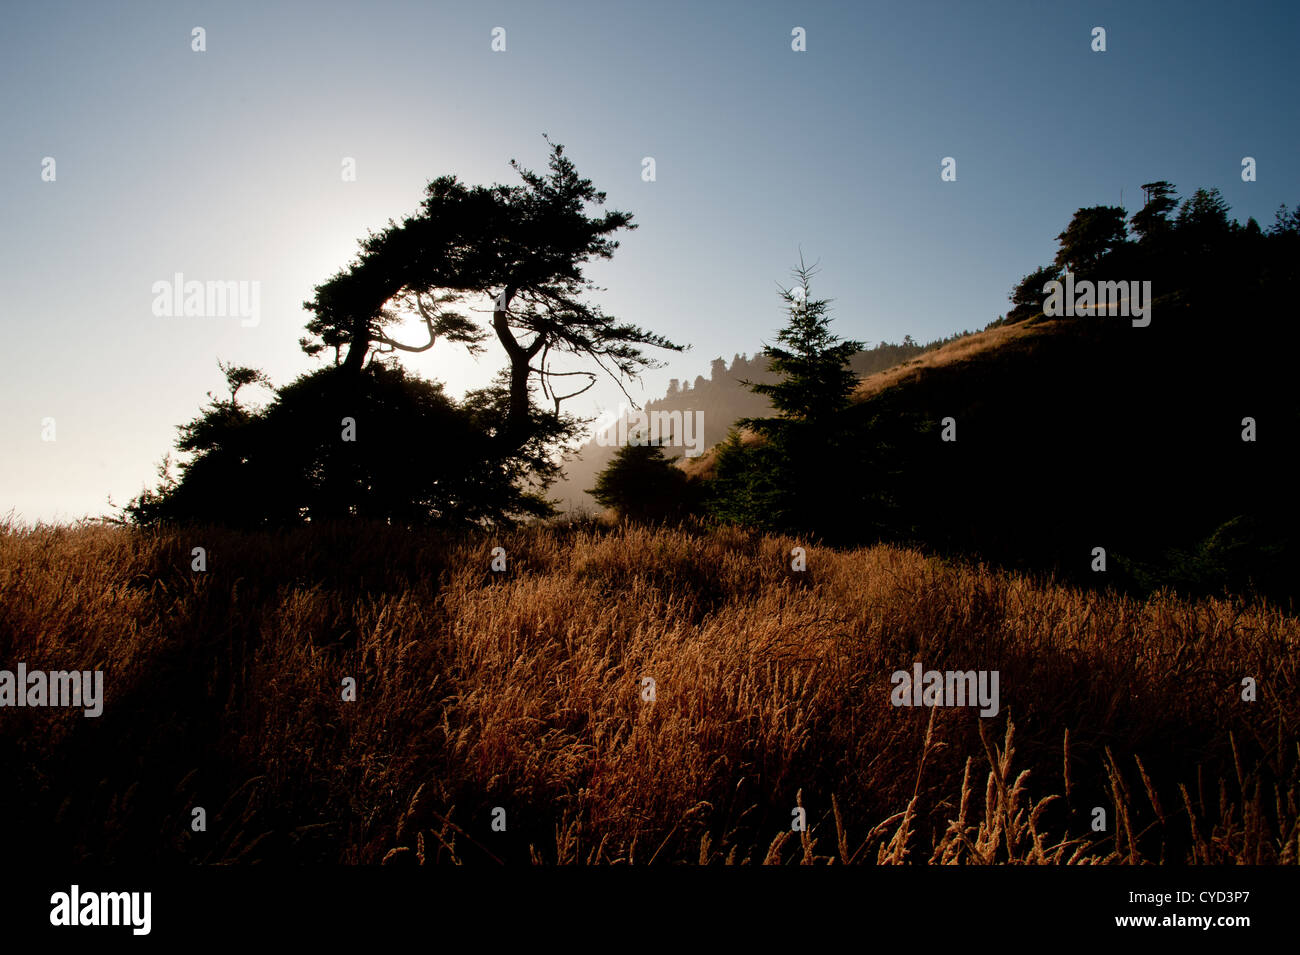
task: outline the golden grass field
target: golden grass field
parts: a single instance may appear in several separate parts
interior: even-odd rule
[[[1296,863],[1300,855],[1300,621],[1275,609],[1228,600],[1131,599],[1076,590],[884,546],[839,552],[810,546],[806,572],[790,571],[791,540],[718,530],[561,525],[468,536],[353,525],[256,534],[209,530],[150,532],[111,526],[27,529],[0,524],[0,668],[105,669],[105,715],[34,708],[0,710],[5,838],[11,849],[41,846],[50,862],[635,863]],[[920,660],[927,669],[998,669],[1002,710],[987,720],[968,708],[894,708],[889,675]],[[190,570],[194,546],[207,548],[207,572]],[[507,572],[489,570],[494,546],[506,548]],[[1259,699],[1242,702],[1240,681],[1255,677]],[[206,809],[207,831],[190,831],[193,807]],[[358,680],[357,701],[340,699],[344,677]],[[794,807],[806,809],[807,831],[790,831]],[[506,832],[491,830],[493,806],[506,809]],[[1106,831],[1091,830],[1095,806],[1106,809]],[[642,700],[642,677],[655,679],[655,702]]]

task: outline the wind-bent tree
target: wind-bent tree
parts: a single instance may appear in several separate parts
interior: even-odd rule
[[[418,213],[367,237],[354,263],[317,288],[302,348],[311,355],[333,348],[335,366],[318,369],[279,389],[266,409],[248,410],[235,399],[239,387],[267,382],[257,371],[223,366],[232,397],[216,400],[180,432],[180,480],[164,470],[158,490],[145,490],[126,510],[139,523],[193,521],[259,526],[353,517],[402,523],[453,525],[501,523],[552,513],[542,493],[558,473],[557,448],[574,435],[578,421],[561,411],[561,403],[592,386],[599,372],[559,370],[550,364],[557,354],[589,359],[620,382],[658,364],[641,352],[644,345],[683,350],[662,337],[617,320],[581,299],[593,286],[582,274],[588,260],[611,257],[618,244],[611,236],[632,224],[628,212],[587,213],[605,200],[563,154],[562,146],[552,144],[549,174],[538,175],[512,162],[523,184],[468,187],[449,175],[432,181]],[[391,353],[426,351],[441,339],[479,350],[490,333],[466,312],[477,296],[493,300],[491,328],[508,355],[508,364],[489,386],[455,402],[441,386],[405,371]],[[405,341],[399,326],[412,318],[423,325],[425,340]],[[534,408],[531,391],[536,384],[554,409]]]
[[[440,338],[479,348],[487,332],[458,309],[476,297],[492,300],[491,330],[508,355],[508,401],[504,423],[495,436],[504,454],[524,445],[538,424],[530,393],[534,381],[559,417],[561,403],[589,389],[599,377],[593,370],[560,371],[551,364],[557,354],[589,359],[618,382],[661,364],[643,354],[643,345],[683,351],[667,339],[612,317],[581,298],[596,287],[584,277],[583,267],[593,259],[610,259],[620,243],[612,237],[621,230],[636,228],[629,213],[614,210],[588,216],[588,207],[604,205],[605,195],[579,174],[560,143],[551,147],[548,174],[538,174],[511,160],[523,184],[469,187],[450,175],[430,182],[420,212],[367,237],[355,262],[319,287],[305,307],[314,314],[301,345],[310,355],[333,347],[336,361],[352,373],[360,372],[372,352],[428,350]],[[428,341],[404,344],[395,337],[394,326],[413,317],[423,324]]]

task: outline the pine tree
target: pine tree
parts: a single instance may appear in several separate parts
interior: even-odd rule
[[[789,318],[774,344],[766,345],[763,352],[773,373],[781,377],[774,383],[743,382],[753,391],[768,398],[778,414],[772,417],[742,419],[738,424],[760,435],[765,440],[748,446],[736,436],[719,452],[719,483],[711,503],[711,511],[721,519],[759,524],[776,529],[827,533],[851,503],[855,470],[845,415],[858,379],[849,366],[850,359],[865,347],[861,342],[842,339],[830,331],[829,300],[812,298],[811,281],[817,270],[805,264],[801,256],[794,287],[779,289]]]
[[[810,283],[817,268],[805,265],[801,256],[800,265],[794,272],[798,284],[779,290],[789,317],[787,325],[777,333],[777,345],[765,345],[763,352],[772,372],[782,376],[781,380],[770,384],[743,382],[754,391],[769,398],[780,417],[744,420],[743,425],[767,436],[786,430],[791,423],[818,425],[826,423],[848,405],[858,379],[849,366],[850,359],[865,347],[863,342],[844,340],[831,332],[828,315],[830,299],[812,299]]]

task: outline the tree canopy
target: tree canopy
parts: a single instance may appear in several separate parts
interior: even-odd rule
[[[635,228],[629,212],[599,210],[607,197],[579,174],[561,145],[550,141],[549,169],[540,175],[511,160],[521,184],[470,186],[447,174],[428,183],[419,211],[361,240],[357,258],[324,283],[304,305],[311,316],[300,347],[312,357],[333,349],[334,363],[281,388],[266,408],[252,411],[237,402],[239,388],[268,382],[258,370],[222,365],[232,395],[213,402],[181,430],[179,480],[165,467],[159,488],[142,493],[126,510],[137,521],[207,520],[233,524],[278,523],[361,515],[404,523],[505,521],[551,512],[542,493],[558,472],[558,448],[576,433],[579,421],[562,411],[562,402],[590,388],[602,370],[619,383],[659,364],[645,348],[684,349],[666,338],[609,315],[585,298],[596,286],[583,274],[586,263],[614,255],[619,231]],[[480,352],[493,334],[508,359],[493,383],[456,402],[434,383],[403,370],[395,353],[427,351],[441,340]],[[423,329],[421,341],[404,341],[403,326],[413,321]],[[490,300],[488,322],[473,315],[476,298]],[[555,357],[567,355],[589,368],[556,367]]]
[[[661,364],[644,353],[645,346],[681,351],[683,347],[636,325],[619,321],[582,297],[596,288],[585,276],[583,267],[593,259],[610,259],[618,247],[617,232],[636,228],[630,212],[610,211],[588,216],[588,208],[603,206],[606,196],[580,175],[560,144],[550,144],[549,172],[541,175],[511,161],[523,184],[468,187],[452,175],[432,180],[418,212],[362,240],[358,259],[320,286],[305,306],[313,315],[301,346],[312,355],[332,346],[344,367],[355,373],[371,351],[426,351],[440,338],[477,347],[488,332],[462,311],[476,296],[492,300],[490,329],[508,355],[508,406],[498,440],[509,448],[527,441],[535,413],[530,398],[530,385],[535,382],[557,416],[562,402],[586,391],[599,375],[593,370],[562,371],[553,365],[554,356],[566,354],[589,360],[619,382]],[[400,343],[393,327],[412,317],[422,324],[428,340],[416,345]]]
[[[1114,206],[1096,206],[1078,209],[1065,230],[1059,234],[1060,247],[1054,265],[1084,277],[1094,273],[1104,256],[1124,242],[1127,236],[1126,219],[1127,214],[1123,208]]]

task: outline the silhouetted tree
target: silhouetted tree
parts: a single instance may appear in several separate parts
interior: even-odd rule
[[[663,455],[660,446],[629,444],[619,449],[610,464],[598,475],[595,487],[587,490],[601,505],[613,509],[624,519],[642,522],[658,522],[679,520],[692,510],[692,488],[685,473]]]
[[[1094,272],[1103,258],[1126,241],[1126,212],[1122,207],[1096,206],[1078,210],[1065,230],[1058,235],[1060,246],[1054,264],[1079,276],[1085,276]]]
[[[468,187],[449,175],[430,182],[420,212],[363,239],[355,262],[324,283],[305,307],[313,314],[300,345],[312,356],[332,347],[335,363],[282,389],[268,408],[254,413],[237,403],[237,389],[266,379],[253,370],[223,366],[232,397],[214,402],[183,429],[178,449],[193,456],[181,465],[181,480],[165,479],[157,490],[145,492],[127,508],[136,520],[201,520],[252,524],[364,515],[404,523],[497,523],[551,512],[541,493],[557,474],[557,449],[575,433],[577,420],[561,412],[561,403],[592,387],[597,372],[553,368],[554,355],[589,359],[619,382],[659,363],[642,353],[643,345],[683,350],[665,338],[615,319],[582,299],[593,287],[582,270],[592,258],[610,258],[618,244],[611,236],[633,226],[628,212],[586,213],[606,198],[575,170],[559,144],[552,144],[548,174],[536,174],[511,161],[523,184]],[[493,299],[491,327],[509,362],[494,382],[458,403],[444,395],[441,385],[406,373],[385,355],[428,350],[441,339],[481,351],[488,332],[464,312],[477,295]],[[412,317],[423,324],[427,341],[409,345],[398,338],[398,326]],[[533,385],[553,407],[533,407]],[[577,377],[576,391],[562,384]]]
[[[1043,303],[1046,297],[1043,288],[1046,283],[1058,279],[1061,273],[1059,267],[1054,265],[1039,268],[1025,276],[1013,287],[1010,297],[1013,307],[1007,317],[1013,321],[1041,312]]]
[[[595,371],[559,371],[550,364],[555,355],[567,354],[590,360],[620,383],[659,363],[643,354],[642,346],[684,350],[665,338],[616,319],[581,298],[596,287],[584,277],[583,266],[593,258],[611,258],[619,243],[612,237],[621,230],[636,228],[629,213],[614,210],[589,218],[586,208],[603,205],[606,196],[580,175],[560,144],[550,144],[549,174],[537,174],[511,161],[523,184],[468,187],[451,175],[431,181],[419,212],[363,240],[357,261],[322,285],[304,306],[315,315],[301,344],[312,355],[327,347],[348,348],[341,365],[355,376],[371,351],[423,351],[442,338],[476,347],[487,333],[454,308],[477,296],[493,299],[491,329],[508,357],[508,411],[495,437],[505,454],[528,441],[540,412],[533,407],[529,388],[535,381],[558,417],[561,402],[586,391],[597,380]],[[401,344],[389,327],[410,316],[423,322],[429,341],[416,345]],[[574,391],[562,383],[569,376],[580,379]]]
[[[794,287],[779,289],[789,316],[788,324],[777,334],[777,345],[766,345],[763,351],[772,372],[782,377],[775,383],[746,382],[753,391],[768,398],[781,417],[745,421],[745,426],[768,435],[784,430],[791,420],[807,423],[820,423],[847,405],[858,379],[849,366],[850,359],[864,347],[864,343],[842,339],[830,331],[828,313],[830,301],[811,299],[810,280],[817,270],[804,265],[801,257],[801,265],[793,271],[798,281]]]
[[[787,514],[789,492],[781,472],[783,461],[781,451],[766,442],[747,442],[739,428],[731,428],[727,438],[714,449],[713,475],[704,491],[708,513],[722,522],[761,528],[792,529],[796,515]]]
[[[861,342],[844,340],[830,331],[829,300],[812,298],[810,283],[816,269],[805,265],[801,258],[794,287],[779,289],[789,317],[775,344],[765,346],[763,353],[776,382],[744,382],[752,391],[768,398],[778,415],[770,417],[741,419],[740,426],[752,430],[763,440],[747,445],[737,431],[719,451],[716,486],[710,509],[719,518],[787,530],[801,529],[834,536],[836,516],[854,508],[862,476],[853,443],[845,440],[847,422],[842,418],[858,380],[849,362],[864,346]]]
[[[1133,215],[1131,222],[1135,233],[1140,241],[1148,243],[1166,236],[1170,228],[1169,214],[1177,208],[1176,190],[1172,183],[1162,180],[1141,185],[1146,198],[1142,209]]]
[[[1198,188],[1193,195],[1185,200],[1180,208],[1177,223],[1178,229],[1192,229],[1205,230],[1222,233],[1230,228],[1228,214],[1230,207],[1217,188]]]
[[[406,524],[468,525],[507,522],[552,512],[540,492],[558,470],[548,445],[571,436],[572,429],[540,433],[509,457],[496,456],[490,433],[504,412],[505,390],[498,386],[472,392],[459,404],[445,394],[441,385],[410,374],[395,363],[375,362],[344,385],[347,372],[339,366],[318,370],[281,389],[268,407],[254,412],[231,400],[215,399],[199,417],[182,427],[178,450],[193,457],[180,465],[180,481],[164,479],[159,489],[142,492],[125,510],[136,523],[201,522],[235,526],[276,526],[326,519],[361,517]]]
[[[1175,224],[1179,246],[1184,253],[1203,260],[1215,258],[1225,243],[1227,235],[1232,231],[1235,224],[1230,221],[1228,215],[1230,207],[1217,188],[1206,189],[1198,188],[1181,206]]]
[[[1295,235],[1300,234],[1300,206],[1289,212],[1286,204],[1282,204],[1277,211],[1274,223],[1267,232],[1272,236]]]

